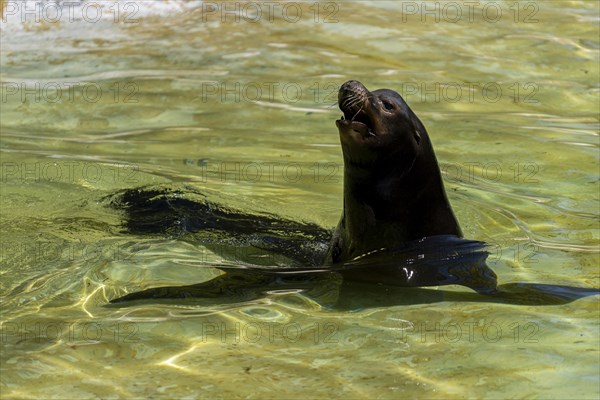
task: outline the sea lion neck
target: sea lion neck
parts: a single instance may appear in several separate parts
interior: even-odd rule
[[[392,248],[400,244],[425,237],[446,234],[462,236],[460,228],[452,212],[445,193],[441,176],[434,155],[427,154],[415,158],[409,168],[386,168],[381,165],[369,169],[349,165],[344,168],[344,198],[342,219],[340,223],[340,234],[343,245],[339,261],[348,260],[380,248]]]

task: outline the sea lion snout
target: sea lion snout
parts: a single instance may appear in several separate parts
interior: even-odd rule
[[[351,119],[352,115],[358,112],[362,108],[363,108],[368,98],[369,92],[363,84],[355,80],[349,80],[340,87],[338,94],[338,103],[341,110],[347,119]]]
[[[339,94],[338,98],[340,99],[350,93],[357,93],[361,92],[368,93],[368,91],[364,85],[360,82],[356,80],[350,80],[342,84],[339,90]]]

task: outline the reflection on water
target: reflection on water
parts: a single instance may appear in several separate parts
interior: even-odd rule
[[[58,19],[54,2],[2,2],[1,33],[1,197],[2,395],[8,398],[179,397],[401,397],[598,398],[597,296],[573,288],[598,288],[598,50],[599,3],[583,1],[524,2],[484,1],[474,6],[428,2],[310,2],[297,9],[297,2],[278,3],[270,19],[266,8],[259,18],[251,3],[239,3],[239,18],[198,2],[91,2],[64,6]],[[466,237],[490,243],[487,262],[508,296],[490,302],[465,287],[399,288],[358,283],[337,287],[344,304],[331,308],[300,292],[273,293],[253,300],[206,305],[183,302],[106,306],[119,292],[206,282],[220,273],[208,265],[224,264],[224,253],[197,244],[192,237],[134,235],[123,232],[122,215],[101,200],[117,190],[146,185],[189,185],[235,209],[272,214],[325,227],[335,226],[341,209],[341,156],[334,121],[340,114],[335,104],[338,84],[356,78],[369,87],[387,87],[399,91],[423,121],[431,135],[453,206]],[[535,292],[529,301],[510,301]]]

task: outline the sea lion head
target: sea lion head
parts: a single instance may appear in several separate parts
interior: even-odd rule
[[[425,128],[421,122],[398,93],[389,89],[381,89],[369,92],[364,85],[354,79],[346,82],[341,86],[338,96],[339,106],[343,114],[342,118],[336,121],[339,133],[346,166],[371,169],[377,164],[399,164],[409,168],[421,150],[423,139],[427,140]]]

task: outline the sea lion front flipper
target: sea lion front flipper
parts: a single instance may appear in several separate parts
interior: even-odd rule
[[[419,287],[457,285],[468,287],[481,294],[494,294],[497,286],[497,276],[486,263],[488,253],[484,242],[468,240],[451,235],[439,235],[407,243],[394,249],[383,249],[379,251],[373,252],[346,263],[336,269],[346,281],[379,283],[399,287]]]

